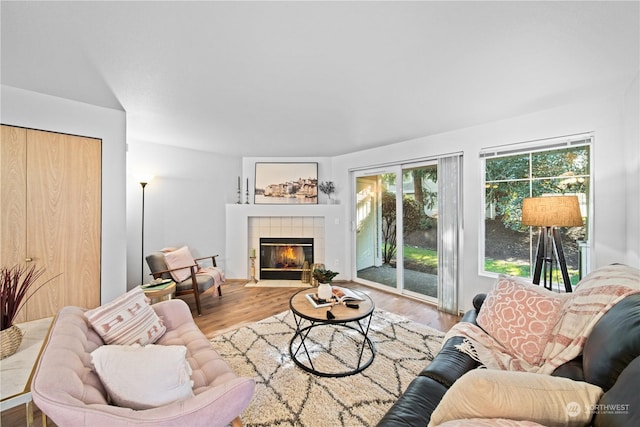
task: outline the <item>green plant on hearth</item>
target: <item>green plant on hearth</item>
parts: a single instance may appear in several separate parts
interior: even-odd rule
[[[2,267],[0,270],[0,330],[5,330],[11,327],[15,320],[17,315],[24,305],[37,291],[56,277],[52,277],[40,285],[36,285],[37,280],[44,274],[44,268],[37,268],[35,264],[29,266],[17,265],[10,267]]]
[[[331,181],[320,182],[318,189],[319,188],[321,192],[327,195],[330,200],[331,198],[331,194],[336,191],[335,190],[335,186],[333,182]]]
[[[338,272],[334,272],[330,270],[324,269],[315,269],[312,274],[314,278],[315,279],[320,283],[331,283],[334,277],[338,275],[339,274]]]

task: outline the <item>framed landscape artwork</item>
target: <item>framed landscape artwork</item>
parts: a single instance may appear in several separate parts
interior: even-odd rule
[[[303,163],[263,163],[257,162],[255,165],[255,183],[254,204],[317,204],[318,164],[313,162]]]

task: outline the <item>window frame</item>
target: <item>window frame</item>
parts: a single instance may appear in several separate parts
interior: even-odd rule
[[[483,277],[497,278],[501,273],[485,270],[486,238],[486,159],[514,156],[520,154],[531,154],[548,151],[585,146],[589,146],[589,178],[587,220],[584,225],[587,230],[587,242],[585,258],[585,265],[580,266],[582,278],[590,269],[590,253],[593,243],[594,230],[593,225],[594,201],[594,172],[595,168],[594,153],[595,137],[593,132],[517,143],[483,148],[479,151],[479,159],[481,163],[480,172],[480,204],[479,227],[478,274]],[[531,241],[532,252],[535,248],[535,242]],[[533,179],[530,174],[528,178],[529,182]],[[531,268],[530,279],[534,271]]]

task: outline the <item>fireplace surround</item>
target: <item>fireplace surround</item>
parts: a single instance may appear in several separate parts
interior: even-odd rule
[[[314,238],[292,237],[260,237],[260,243],[259,260],[261,280],[277,279],[294,280],[300,280],[306,261],[307,267],[313,265],[314,242]]]

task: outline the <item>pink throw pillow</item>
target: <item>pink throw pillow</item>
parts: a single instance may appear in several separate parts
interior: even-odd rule
[[[545,347],[550,338],[551,332],[558,320],[566,295],[552,292],[540,286],[529,283],[515,277],[501,275],[493,289],[487,296],[478,315],[477,320],[478,325],[503,346],[512,355],[524,360],[532,365],[536,365],[541,361]]]
[[[165,326],[149,303],[142,289],[138,286],[111,302],[85,312],[86,317],[93,328],[102,338],[106,344],[114,344],[127,345],[138,344],[142,346],[153,343],[167,331]]]
[[[165,259],[168,269],[172,269],[182,267],[187,267],[195,264],[194,259],[186,245],[176,250],[165,253]],[[170,272],[173,278],[178,284],[190,277],[191,273],[190,267]]]

